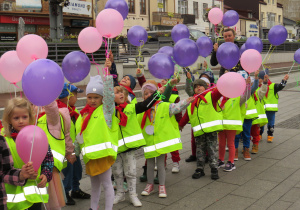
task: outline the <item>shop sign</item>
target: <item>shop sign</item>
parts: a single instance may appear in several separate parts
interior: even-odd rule
[[[71,26],[74,27],[85,27],[89,26],[89,20],[72,20],[72,22]]]
[[[91,2],[86,2],[74,0],[70,0],[69,2],[70,2],[69,6],[65,7],[63,7],[63,12],[70,13],[85,15],[91,16],[92,9]]]
[[[15,24],[0,24],[0,31],[3,32],[16,32],[17,30],[17,25]]]
[[[25,24],[38,25],[50,25],[50,23],[49,18],[30,17],[22,17],[25,23]],[[7,16],[1,15],[0,18],[0,23],[13,23],[18,24],[19,22],[19,17],[21,16]]]
[[[41,0],[16,0],[16,9],[19,10],[41,10],[42,8]]]
[[[183,24],[183,19],[177,18],[161,17],[161,25],[164,26],[174,26],[178,24]]]
[[[0,41],[17,41],[17,34],[10,34],[0,33]]]

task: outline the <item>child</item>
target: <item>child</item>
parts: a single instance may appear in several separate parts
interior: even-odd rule
[[[155,157],[157,161],[158,174],[159,182],[159,197],[163,198],[167,196],[165,185],[165,168],[164,166],[165,154],[181,149],[182,149],[182,144],[180,138],[180,134],[176,120],[174,115],[180,112],[187,107],[189,103],[195,99],[192,97],[175,104],[166,103],[158,101],[148,110],[144,113],[138,115],[138,119],[142,129],[143,135],[146,141],[146,145],[144,148],[144,154],[147,161],[147,173],[148,183],[145,189],[141,194],[146,196],[153,192],[154,173],[155,161]],[[146,82],[142,87],[142,95],[145,101],[157,90],[157,86],[150,82]]]
[[[112,75],[114,75],[113,82],[114,80],[114,84],[115,86],[118,85],[118,75],[116,67],[116,64],[114,62],[114,57],[112,52],[111,50],[109,54],[109,58],[106,62],[106,66],[109,68],[111,76]]]
[[[223,116],[223,131],[218,132],[219,142],[219,153],[218,168],[224,167],[224,171],[229,172],[236,169],[234,162],[235,150],[235,146],[234,144],[236,133],[243,131],[243,119],[241,111],[241,107],[246,101],[250,94],[250,76],[247,80],[248,85],[243,95],[236,98],[230,98],[222,97],[220,107],[222,108]],[[226,141],[227,142],[227,146],[229,150],[229,155],[228,160],[225,166],[224,162],[225,154]]]
[[[69,161],[67,164],[67,167],[62,170],[65,177],[63,181],[66,196],[67,200],[66,205],[75,205],[75,201],[71,198],[84,199],[89,199],[90,195],[82,191],[79,187],[82,176],[82,168],[81,161],[79,156],[80,155],[76,156],[76,160],[72,165]],[[75,86],[70,84],[65,83],[62,91],[60,95],[58,101],[57,99],[58,108],[68,108],[71,121],[70,134],[73,144],[76,138],[75,123],[79,115],[79,113],[75,106],[77,99],[77,93],[82,93],[83,91]],[[71,197],[69,193],[70,190],[72,190]]]
[[[25,200],[20,200],[18,196],[14,196],[13,199],[8,199],[7,205],[8,209],[41,209],[41,202],[48,203],[49,196],[47,193],[46,184],[51,181],[52,177],[53,163],[54,165],[53,156],[49,146],[49,149],[42,163],[39,171],[35,175],[30,177],[31,180],[27,180],[26,184],[22,187],[19,187],[8,184],[5,185],[6,190],[7,194],[17,194],[24,193],[25,197]],[[14,163],[14,168],[21,168],[24,164],[17,152],[16,147],[15,141],[20,130],[26,126],[34,124],[34,117],[32,111],[31,104],[26,100],[22,98],[16,98],[9,100],[5,108],[3,116],[4,132],[6,141],[13,157]],[[36,186],[36,180],[38,183],[39,192],[34,191],[32,195],[29,190],[31,186]],[[31,202],[34,200],[36,202]]]
[[[253,95],[255,102],[256,107],[258,114],[258,118],[253,121],[252,123],[251,132],[252,140],[253,144],[251,153],[253,154],[257,154],[258,152],[258,147],[260,139],[260,127],[261,127],[268,123],[267,115],[266,115],[263,104],[261,102],[267,91],[268,85],[268,81],[269,77],[268,75],[264,75],[264,80],[262,85],[261,86]]]
[[[115,107],[114,104],[113,77],[110,75],[104,78],[104,85],[100,75],[98,75],[91,78],[86,88],[87,104],[81,111],[76,123],[76,131],[77,135],[76,139],[80,146],[81,151],[83,155],[83,159],[86,165],[86,173],[90,176],[91,182],[91,210],[97,210],[101,192],[101,184],[103,185],[105,193],[105,210],[112,210],[114,199],[114,191],[111,179],[111,167],[115,161],[117,155],[118,145],[118,120],[114,114]]]
[[[217,111],[217,102],[222,96],[216,88],[211,91],[206,91],[207,87],[207,83],[203,79],[199,79],[194,81],[193,85],[194,97],[198,98],[188,107],[186,112],[179,124],[181,130],[190,120],[190,122],[194,133],[196,145],[197,163],[197,168],[195,172],[192,176],[193,179],[198,179],[206,174],[204,173],[205,159],[205,155],[206,151],[208,152],[210,165],[211,169],[211,179],[215,180],[219,179],[217,165],[217,156],[216,152],[217,140],[217,132],[223,130],[222,119],[222,113]],[[187,92],[191,93],[192,86],[188,85]]]
[[[33,169],[32,163],[28,163],[24,165],[23,165],[21,169],[15,168],[14,167],[13,157],[12,156],[3,136],[0,136],[0,178],[1,182],[0,189],[0,209],[3,210],[7,210],[7,196],[4,183],[6,183],[10,185],[23,186],[25,185],[27,179],[33,176],[35,172],[34,171],[34,167]]]
[[[119,84],[125,88],[126,88],[129,93],[129,97],[128,98],[131,103],[137,103],[136,97],[133,91],[134,87],[135,89],[136,83],[135,78],[133,76],[129,75],[125,75],[119,83]]]
[[[287,73],[283,79],[281,83],[278,84],[272,83],[269,79],[268,84],[268,89],[263,99],[263,102],[268,120],[268,132],[267,130],[268,136],[268,140],[267,138],[268,143],[272,143],[274,136],[273,138],[275,119],[275,114],[278,110],[278,101],[279,97],[278,92],[282,90],[286,85],[288,78],[289,80],[289,76]],[[267,69],[266,71],[261,71],[259,75],[259,83],[261,86],[265,74],[269,74],[268,73]],[[260,129],[260,134],[262,137],[262,135],[264,131],[264,127],[263,125]]]
[[[250,144],[250,134],[251,132],[252,120],[257,118],[258,116],[254,100],[254,98],[249,96],[253,95],[258,87],[258,75],[259,71],[255,71],[255,79],[250,92],[250,90],[246,91],[247,96],[247,101],[242,107],[242,115],[244,119],[242,132],[235,137],[235,156],[234,160],[238,161],[238,148],[241,137],[243,140],[243,154],[244,160],[248,161],[252,160],[249,152]],[[246,71],[243,70],[236,72],[241,74],[244,78],[245,79],[249,79],[248,74]],[[250,80],[249,85],[251,81],[252,80]]]
[[[142,132],[138,124],[137,117],[136,115],[145,111],[152,107],[152,106],[156,101],[158,97],[154,97],[154,94],[145,101],[134,104],[127,104],[127,100],[128,94],[123,94],[128,91],[119,86],[115,86],[114,89],[116,108],[116,116],[120,119],[119,128],[119,134],[118,155],[116,161],[113,166],[112,170],[116,183],[117,188],[117,192],[115,196],[114,203],[115,204],[125,200],[125,194],[123,186],[123,171],[124,171],[128,185],[129,193],[130,200],[133,205],[137,207],[142,205],[136,194],[136,166],[135,151],[140,147],[145,145],[146,143],[143,137]],[[161,88],[160,91],[161,91],[165,88]]]

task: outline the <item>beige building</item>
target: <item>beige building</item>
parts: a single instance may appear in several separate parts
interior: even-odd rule
[[[283,6],[283,16],[286,18],[296,21],[300,20],[300,1],[298,0],[278,0],[278,3],[281,3]]]

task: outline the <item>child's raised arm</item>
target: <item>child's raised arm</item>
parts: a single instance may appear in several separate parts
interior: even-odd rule
[[[110,75],[107,76],[103,78],[104,82],[103,99],[103,110],[105,119],[107,124],[110,129],[112,125],[112,116],[114,112],[115,106],[114,97],[115,99],[113,81],[113,77]]]

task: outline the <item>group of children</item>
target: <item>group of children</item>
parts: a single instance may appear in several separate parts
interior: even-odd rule
[[[169,80],[162,80],[161,84],[157,84],[154,80],[146,80],[139,68],[136,75],[141,88],[143,102],[138,102],[133,91],[136,85],[135,77],[128,75],[124,76],[118,84],[111,74],[103,78],[99,75],[91,77],[85,91],[87,98],[86,106],[79,112],[75,107],[78,93],[83,91],[71,84],[65,84],[61,94],[57,100],[46,106],[41,110],[23,98],[14,98],[9,101],[4,111],[2,134],[6,140],[0,137],[0,150],[5,152],[0,153],[1,169],[0,173],[1,183],[5,182],[6,197],[5,191],[1,192],[0,207],[11,209],[42,209],[42,203],[46,203],[47,209],[59,209],[64,206],[66,199],[69,206],[75,204],[71,197],[76,198],[91,199],[90,209],[94,210],[98,209],[102,185],[105,192],[105,210],[113,210],[113,205],[125,200],[125,191],[123,185],[125,175],[127,181],[130,201],[134,206],[142,206],[136,191],[136,163],[135,154],[138,148],[143,148],[146,161],[143,175],[140,179],[147,182],[146,186],[140,195],[147,196],[153,192],[155,180],[154,172],[157,165],[158,196],[162,198],[168,197],[165,185],[166,179],[166,155],[171,152],[173,163],[172,173],[178,173],[180,159],[178,150],[182,149],[180,130],[189,122],[192,128],[192,150],[195,150],[189,161],[197,160],[197,166],[192,178],[197,179],[205,175],[204,168],[207,158],[211,169],[211,177],[214,181],[219,178],[218,168],[223,167],[225,171],[231,171],[236,168],[234,162],[238,157],[238,145],[241,138],[243,139],[243,155],[245,160],[251,160],[249,152],[251,134],[253,138],[252,153],[257,153],[259,141],[263,132],[263,126],[268,122],[268,142],[272,142],[273,138],[275,113],[278,109],[278,93],[285,85],[289,75],[286,75],[280,84],[271,83],[266,71],[256,72],[253,82],[245,71],[240,71],[247,83],[245,92],[242,96],[235,98],[225,98],[213,84],[214,80],[213,75],[207,72],[201,74],[200,78],[192,81],[191,73],[187,73],[186,91],[190,98],[180,100],[175,86],[179,81],[179,77]],[[48,152],[38,171],[34,171],[31,163],[24,163],[17,154],[15,141],[20,130],[28,125],[33,125],[37,117],[37,125],[44,130],[48,138],[49,146]],[[79,187],[82,171],[80,159],[81,152],[86,168],[86,174],[90,175],[91,185],[91,195],[83,192]],[[112,71],[116,71],[110,56],[104,65]],[[227,163],[224,162],[226,142],[229,150],[229,157]],[[112,182],[112,174],[116,183],[116,194]],[[217,145],[219,139],[219,156],[217,152]],[[180,114],[185,109],[184,117]],[[12,158],[14,163],[12,167]]]

